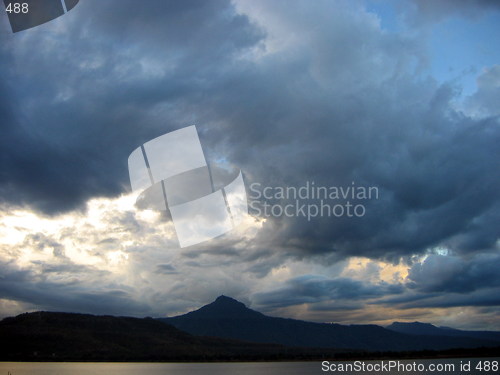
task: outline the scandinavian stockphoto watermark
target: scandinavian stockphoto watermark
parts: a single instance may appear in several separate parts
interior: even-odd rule
[[[231,230],[241,222],[248,213],[246,190],[241,170],[235,179],[221,189],[215,190],[211,172],[205,158],[195,125],[162,135],[145,143],[133,151],[129,156],[128,163],[131,186],[134,192],[140,193],[136,202],[139,207],[167,211],[171,216],[180,246],[182,248],[200,243],[219,236]]]
[[[315,217],[358,218],[365,216],[367,210],[365,201],[379,198],[379,189],[374,186],[361,186],[353,182],[346,186],[324,186],[312,181],[306,181],[298,186],[267,186],[256,181],[250,185],[250,195],[247,199],[247,193],[241,170],[233,180],[220,189],[215,189],[211,170],[206,160],[195,125],[192,125],[163,135],[147,142],[134,150],[129,156],[128,165],[132,190],[138,194],[136,202],[138,207],[164,211],[170,216],[181,248],[201,243],[219,236],[228,232],[245,220],[250,210],[251,215],[257,217],[303,217],[310,221]]]
[[[316,184],[315,181],[307,181],[299,186],[265,186],[260,183],[251,183],[250,188],[250,209],[252,214],[261,217],[305,217],[309,222],[312,218],[321,217],[347,217],[352,218],[365,216],[367,210],[365,204],[366,200],[379,199],[379,189],[375,186],[360,186],[353,182],[346,186],[324,186]]]

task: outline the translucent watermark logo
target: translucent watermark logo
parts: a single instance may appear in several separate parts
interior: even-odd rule
[[[147,142],[133,151],[129,156],[128,165],[132,191],[140,193],[137,199],[138,205],[170,212],[179,243],[181,248],[197,244],[219,236],[229,231],[242,222],[248,213],[247,198],[245,186],[242,175],[240,171],[235,179],[221,189],[215,190],[210,169],[206,161],[195,125],[192,125],[163,135]]]
[[[264,186],[260,183],[251,183],[250,188],[250,207],[252,215],[263,217],[305,217],[310,222],[312,218],[321,217],[338,217],[359,218],[365,216],[367,210],[365,201],[379,198],[379,191],[377,186],[359,186],[354,182],[346,186],[319,186],[313,181],[306,181],[302,186]]]

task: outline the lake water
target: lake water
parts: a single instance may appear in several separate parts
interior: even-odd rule
[[[476,358],[474,359],[444,359],[422,360],[401,360],[393,362],[393,365],[406,366],[406,370],[400,372],[393,368],[389,371],[351,371],[339,368],[341,366],[353,366],[357,363],[352,362],[328,361],[334,371],[323,371],[331,367],[319,361],[313,362],[278,362],[256,363],[38,363],[16,362],[0,362],[0,375],[7,375],[10,371],[10,375],[96,375],[100,374],[109,375],[225,375],[267,375],[330,374],[435,374],[443,375],[454,374],[496,374],[500,374],[498,368],[493,367],[500,362],[500,358]],[[358,367],[363,364],[367,367],[385,364],[389,365],[388,360],[376,360],[372,361],[357,361]],[[448,366],[448,368],[432,372],[428,372],[429,366]],[[426,370],[422,371],[413,371],[409,368],[415,365],[424,366]],[[468,363],[472,366],[469,372],[460,366]],[[454,371],[450,371],[450,365],[455,367]],[[480,363],[482,371],[476,368]],[[490,370],[485,370],[487,366]]]

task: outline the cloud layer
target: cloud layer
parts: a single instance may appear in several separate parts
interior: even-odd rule
[[[62,18],[23,33],[9,34],[5,17],[1,22],[0,66],[4,77],[0,83],[0,197],[2,205],[3,240],[0,295],[7,310],[38,308],[145,315],[180,312],[206,302],[224,292],[269,312],[324,320],[350,308],[359,321],[386,321],[381,315],[396,316],[409,312],[429,319],[444,308],[498,308],[499,281],[493,271],[498,264],[500,205],[498,82],[499,66],[478,66],[477,93],[463,100],[457,82],[445,82],[430,74],[428,45],[433,23],[474,11],[473,22],[479,22],[486,9],[499,16],[492,2],[470,1],[456,9],[447,2],[410,1],[396,7],[405,29],[397,33],[382,27],[385,16],[369,10],[365,2],[297,1],[291,7],[287,1],[158,1],[138,8],[135,1],[108,1],[102,4],[87,0]],[[247,184],[257,182],[264,186],[300,186],[310,180],[321,186],[358,185],[378,187],[381,197],[366,202],[366,215],[360,218],[253,218],[240,232],[179,253],[172,226],[153,215],[149,219],[130,205],[120,206],[130,190],[126,161],[130,152],[151,138],[194,123],[199,127],[201,140],[216,177],[224,180],[234,168],[243,170]],[[32,222],[37,229],[13,224],[17,216]],[[365,275],[358,273],[352,259],[362,259]],[[459,325],[480,324],[472,319]]]

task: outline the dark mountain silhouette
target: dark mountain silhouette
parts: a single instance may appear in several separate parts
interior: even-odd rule
[[[394,331],[407,334],[418,335],[450,336],[455,337],[467,337],[481,339],[491,340],[500,342],[500,332],[494,331],[476,331],[460,330],[447,327],[437,327],[429,323],[413,322],[411,323],[395,322],[385,328]]]
[[[121,317],[52,312],[26,313],[0,321],[0,361],[195,361],[310,360],[344,358],[424,357],[443,355],[461,356],[482,355],[497,356],[500,349],[499,342],[468,337],[454,337],[438,335],[420,335],[400,333],[374,325],[356,325],[320,324],[296,320],[270,317],[247,308],[241,303],[228,297],[221,296],[216,301],[195,311],[178,317],[161,319]],[[450,351],[449,348],[465,348]],[[179,328],[165,322],[173,323]],[[441,350],[434,352],[428,350]]]
[[[441,350],[453,348],[470,348],[488,346],[499,346],[498,342],[486,339],[467,337],[452,337],[444,335],[411,335],[398,332],[375,325],[347,325],[316,323],[290,319],[271,317],[247,308],[244,304],[226,296],[220,296],[213,302],[196,310],[180,316],[157,319],[193,335],[217,337],[255,342],[279,344],[294,347],[346,348],[373,351],[436,350]]]
[[[49,312],[34,312],[0,320],[0,361],[180,361],[252,360],[309,359],[327,357],[333,358],[336,354],[336,350],[292,349],[277,345],[249,343],[233,340],[192,336],[169,325],[150,318],[143,319],[126,317],[100,316],[81,314]]]

